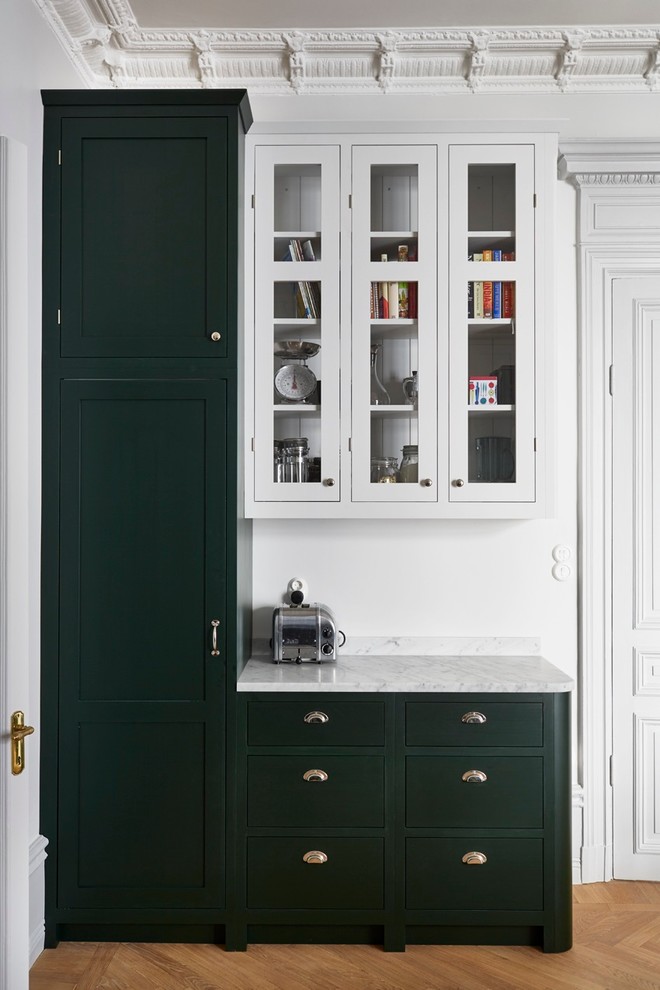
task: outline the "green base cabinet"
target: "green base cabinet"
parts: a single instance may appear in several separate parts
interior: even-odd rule
[[[569,694],[528,695],[278,695],[240,694],[238,725],[238,788],[235,820],[238,867],[236,908],[230,948],[242,949],[251,941],[377,941],[389,950],[403,950],[406,943],[531,944],[556,953],[571,947]]]

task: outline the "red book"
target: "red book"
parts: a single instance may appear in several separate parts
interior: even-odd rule
[[[417,282],[410,282],[408,285],[408,314],[410,319],[417,319],[418,315],[418,286]]]
[[[379,282],[378,317],[382,319],[389,319],[389,313],[388,282]]]
[[[493,285],[492,281],[485,281],[483,284],[483,318],[492,318],[493,312]]]
[[[515,308],[515,282],[502,282],[502,318],[511,318],[514,316]]]

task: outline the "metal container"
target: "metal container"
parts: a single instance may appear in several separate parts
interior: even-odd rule
[[[272,639],[273,659],[274,663],[310,661],[320,663],[324,661],[335,661],[337,657],[337,629],[333,613],[323,604],[301,604],[276,607],[273,613],[273,632]]]
[[[309,466],[308,457],[309,451],[308,438],[301,438],[285,438],[280,441],[280,452],[282,464],[282,482],[308,482]]]

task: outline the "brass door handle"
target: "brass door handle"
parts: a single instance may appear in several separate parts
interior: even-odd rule
[[[24,712],[17,710],[12,713],[11,720],[11,750],[12,774],[17,775],[22,773],[25,764],[24,753],[24,738],[34,733],[34,727],[24,725]]]
[[[462,780],[465,782],[471,782],[482,783],[487,781],[487,774],[483,771],[475,769],[471,769],[462,774]]]
[[[324,782],[328,780],[328,773],[321,769],[310,769],[303,774],[303,779],[308,782]]]
[[[218,656],[219,654],[217,632],[218,627],[220,623],[218,619],[211,620],[212,632],[212,643],[211,656]]]

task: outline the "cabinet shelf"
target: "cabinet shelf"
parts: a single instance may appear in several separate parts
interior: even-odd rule
[[[273,405],[273,410],[275,414],[281,414],[285,415],[294,414],[314,414],[320,412],[320,405],[316,404],[296,403],[287,404],[281,403]]]
[[[321,236],[321,231],[303,231],[298,230],[294,231],[274,231],[274,237],[280,239],[296,239],[298,240],[320,238]]]
[[[506,413],[511,413],[515,412],[515,405],[511,405],[499,404],[501,405],[483,406],[468,406],[468,412],[472,415],[488,415]]]
[[[392,404],[388,405],[370,406],[370,411],[373,416],[407,416],[416,415],[417,411],[409,404]]]
[[[470,318],[468,321],[468,328],[470,335],[492,334],[502,336],[515,334],[515,324],[513,318],[498,318],[474,319]]]
[[[505,239],[511,239],[515,237],[515,232],[511,230],[469,230],[467,235],[469,239],[477,238],[484,239],[489,239],[493,241]]]

